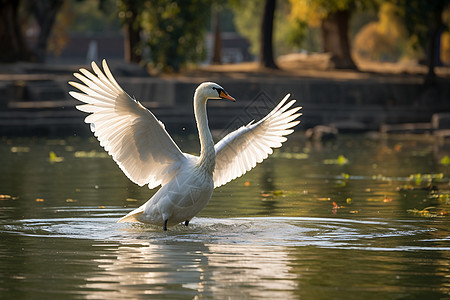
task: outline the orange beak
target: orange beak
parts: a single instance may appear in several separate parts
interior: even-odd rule
[[[222,90],[220,92],[220,98],[230,100],[234,102],[236,101],[235,99],[228,94]]]

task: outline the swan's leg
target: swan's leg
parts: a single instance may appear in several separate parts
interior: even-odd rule
[[[167,219],[165,220],[164,221],[163,230],[166,231],[167,231],[167,227],[168,219]]]
[[[186,226],[190,225],[189,224],[189,220],[186,220],[184,224]]]

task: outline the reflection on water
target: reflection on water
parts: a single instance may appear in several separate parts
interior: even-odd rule
[[[301,139],[294,139],[280,152],[245,176],[217,190],[207,208],[187,227],[179,225],[166,232],[157,227],[135,224],[116,224],[119,218],[148,199],[154,192],[131,183],[93,141],[75,138],[51,141],[36,139],[4,139],[0,149],[1,164],[0,185],[0,298],[51,298],[132,299],[149,297],[159,299],[213,298],[320,299],[384,298],[435,299],[450,297],[450,280],[449,193],[449,166],[440,162],[449,153],[447,144],[439,145],[427,140],[377,140],[351,136],[326,144],[311,144]],[[195,152],[196,144],[189,145],[187,150]]]

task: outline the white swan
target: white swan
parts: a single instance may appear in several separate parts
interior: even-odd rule
[[[289,94],[266,116],[257,123],[252,122],[230,133],[215,145],[209,129],[205,103],[210,99],[225,99],[236,101],[220,85],[210,82],[206,82],[199,85],[194,94],[194,111],[198,129],[201,147],[200,157],[181,152],[158,119],[139,102],[128,95],[118,84],[111,73],[105,60],[103,60],[103,73],[94,61],[91,65],[95,75],[83,68],[73,75],[85,84],[68,82],[83,93],[70,91],[71,96],[85,103],[76,107],[81,111],[91,113],[85,119],[104,148],[112,157],[129,179],[141,186],[147,183],[150,189],[163,185],[151,199],[119,220],[118,222],[143,222],[162,226],[165,231],[167,227],[184,221],[187,227],[190,220],[206,206],[210,199],[214,189],[244,174],[262,161],[286,140],[284,136],[293,132],[292,128],[300,122],[295,120],[301,115],[298,111],[301,107],[291,108],[296,100],[288,102]]]

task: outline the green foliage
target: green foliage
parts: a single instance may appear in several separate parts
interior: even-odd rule
[[[423,52],[427,47],[427,43],[433,31],[437,29],[441,28],[441,24],[446,21],[442,18],[442,14],[445,8],[450,4],[450,0],[435,0],[431,1],[415,0],[386,0],[396,5],[400,11],[399,15],[403,20],[410,37],[409,47],[410,51],[418,53]]]
[[[67,11],[63,9],[60,13],[62,19],[65,20],[72,18],[74,19],[70,27],[70,32],[84,33],[88,32],[93,33],[116,32],[120,30],[120,24],[117,19],[116,0],[90,0],[88,1],[74,0],[67,1],[69,8]]]
[[[380,0],[338,0],[334,1],[326,0],[290,0],[292,8],[289,16],[294,19],[298,19],[308,23],[311,26],[317,27],[320,26],[322,20],[326,18],[328,14],[340,11],[348,11],[363,10],[369,8],[375,8]]]
[[[274,18],[274,26],[273,39],[275,56],[291,52],[296,48],[301,48],[308,36],[308,28],[304,22],[292,21],[289,17],[291,6],[288,0],[278,0]],[[229,8],[234,12],[234,22],[238,32],[249,40],[251,45],[250,50],[253,54],[258,55],[259,51],[260,34],[263,10],[264,6],[262,2],[256,1],[250,1],[228,0]]]
[[[167,71],[177,71],[188,62],[197,62],[205,57],[204,36],[209,20],[211,0],[182,1],[158,0],[145,1],[141,16],[141,24],[146,36],[146,44],[149,48],[149,55],[154,66],[159,69]]]
[[[229,1],[230,7],[234,13],[235,17],[234,22],[239,33],[245,37],[250,41],[251,45],[250,51],[254,54],[257,54],[259,50],[259,34],[262,13],[263,11],[263,5],[257,1]]]
[[[369,23],[362,28],[355,37],[354,44],[354,53],[361,58],[372,60],[387,61],[395,61],[405,54],[410,41],[403,21],[400,15],[400,9],[391,3],[385,2],[380,7],[378,14],[378,20]]]

